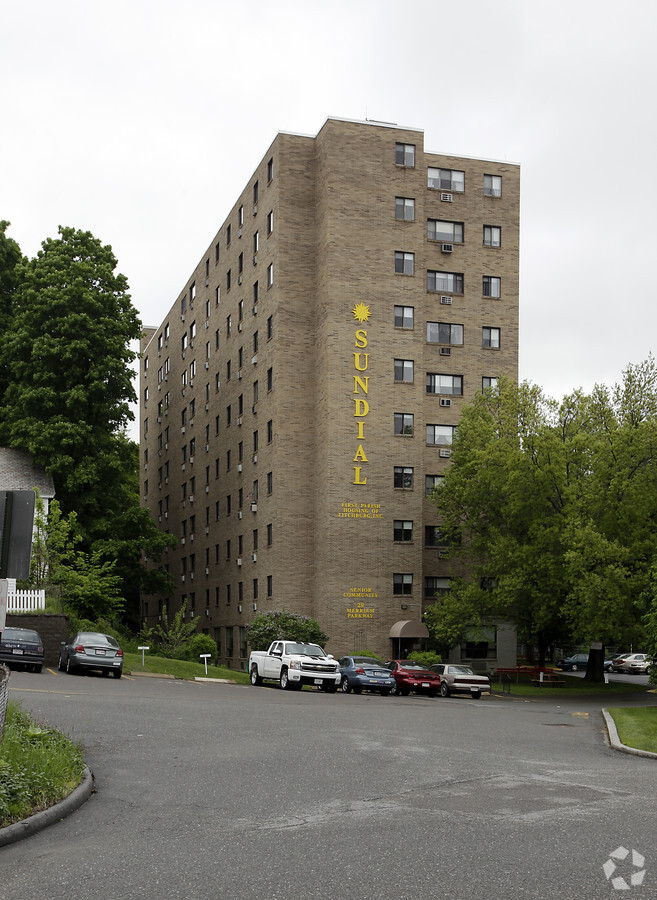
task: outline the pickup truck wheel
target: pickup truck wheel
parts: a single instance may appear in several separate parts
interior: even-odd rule
[[[346,676],[341,679],[340,688],[343,693],[348,694],[351,690],[348,679]]]
[[[262,678],[258,674],[258,670],[256,665],[251,666],[250,679],[252,686],[258,686],[262,684]]]
[[[338,689],[338,684],[334,682],[328,682],[325,687],[325,691],[331,693],[336,693]]]
[[[450,696],[450,691],[448,686],[446,682],[442,682],[441,684],[440,691],[442,697],[446,698]]]
[[[475,692],[471,692],[471,695],[472,699],[477,699],[477,700],[481,698],[481,692],[479,691],[473,691]]]
[[[289,690],[292,686],[288,678],[288,672],[287,668],[283,668],[280,673],[280,685],[281,689],[285,690]]]

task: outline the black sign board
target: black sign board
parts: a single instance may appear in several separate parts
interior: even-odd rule
[[[13,578],[21,580],[29,578],[35,504],[35,491],[0,491],[0,578]]]

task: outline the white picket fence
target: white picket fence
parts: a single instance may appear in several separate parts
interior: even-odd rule
[[[41,609],[45,609],[45,590],[25,590],[9,591],[7,601],[7,613],[26,612]]]

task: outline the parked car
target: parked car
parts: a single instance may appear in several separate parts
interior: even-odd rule
[[[475,673],[470,666],[462,664],[434,664],[430,668],[439,675],[441,696],[448,697],[453,693],[463,693],[468,694],[474,699],[480,699],[482,693],[491,693],[490,681],[489,676]]]
[[[12,667],[23,667],[36,673],[41,672],[44,661],[44,650],[43,643],[37,631],[30,629],[8,626],[1,632],[0,649],[0,661],[8,664]]]
[[[613,660],[612,667],[613,672],[629,674],[647,674],[650,668],[652,661],[648,654],[642,653],[634,653],[632,654],[626,654]]]
[[[625,654],[615,655],[604,660],[603,668],[605,672],[613,671],[613,664],[615,660],[620,660],[625,658],[631,655],[630,653],[623,653]]]
[[[368,657],[357,656],[353,657],[347,656],[339,659],[341,676],[340,689],[345,693],[353,692],[359,694],[364,690],[379,692],[384,697],[392,692],[396,684],[391,672],[378,660]]]
[[[589,658],[589,654],[579,653],[571,656],[563,660],[559,663],[559,668],[565,671],[572,671],[574,672],[587,667]]]
[[[89,632],[79,632],[67,642],[62,642],[60,651],[59,664],[59,669],[70,674],[82,670],[97,670],[107,677],[111,672],[116,679],[121,678],[123,666],[123,652],[116,640],[112,636],[101,633]]]
[[[408,660],[391,660],[386,663],[386,668],[391,670],[397,688],[393,692],[406,697],[412,690],[416,693],[427,693],[432,697],[436,697],[440,689],[440,680],[437,674],[421,663]]]

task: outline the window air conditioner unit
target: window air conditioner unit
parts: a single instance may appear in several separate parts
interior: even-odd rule
[[[160,416],[157,417],[157,422],[160,423],[161,423],[162,419],[162,417]]]
[[[205,446],[205,451],[206,453],[209,452],[210,446],[211,445],[207,444]]]
[[[442,252],[445,253],[452,253],[453,251],[453,244],[451,243],[443,243],[441,247]]]
[[[181,539],[181,545],[185,545],[186,541],[186,539],[187,538],[183,537]]]
[[[185,434],[186,429],[185,426],[182,426],[181,429],[181,434]]]
[[[191,572],[190,575],[190,580],[193,580],[194,578],[194,572]],[[193,613],[192,614],[193,616]]]
[[[449,458],[451,455],[451,450],[449,449],[440,449],[439,455],[443,458]]]
[[[237,425],[240,426],[242,425],[242,418],[241,416],[237,418]]]
[[[252,512],[256,512],[257,510],[257,502],[253,502],[250,504],[250,508]]]
[[[240,227],[237,232],[237,237],[240,238],[241,238],[242,234],[242,230]]]
[[[445,356],[451,355],[451,348],[449,347],[441,347],[440,350],[440,354],[443,355],[447,355]]]
[[[205,488],[205,493],[208,494],[209,494],[209,485],[206,485]]]
[[[240,557],[238,557],[236,561],[238,566],[242,566],[242,558]]]
[[[206,412],[209,411],[209,405],[207,402],[205,405],[205,410]]]
[[[254,216],[257,214],[258,208],[257,204],[256,203],[253,207],[252,214]]]
[[[257,315],[258,307],[257,309],[257,304],[254,304],[252,308],[252,311],[253,315]]]
[[[252,553],[251,556],[252,562],[256,562],[257,560],[257,555],[256,553]]]
[[[242,333],[243,328],[241,321],[238,325],[238,332]]]
[[[194,495],[192,494],[190,494],[188,500],[189,498],[189,502],[192,503],[194,502]]]
[[[160,514],[158,517],[158,522],[161,522],[162,521],[162,517]]]
[[[243,515],[243,511],[241,510],[239,510],[238,513],[238,519],[242,519]]]
[[[254,355],[252,358],[251,362],[253,366],[254,365],[257,364],[257,355]]]
[[[209,569],[207,566],[205,569],[205,574],[208,575],[209,575]]]
[[[242,612],[242,606],[240,605],[239,604],[237,608],[239,614],[240,613]]]
[[[205,529],[205,534],[209,536],[210,530],[209,526],[206,526]]]
[[[252,463],[257,463],[257,454],[253,454],[252,457]]]
[[[452,305],[452,297],[450,296],[441,296],[441,304],[446,305]]]
[[[168,512],[165,512],[164,514],[164,518],[167,519],[168,519]]]
[[[209,320],[206,320],[205,323],[205,328],[208,329],[209,327]]]
[[[243,277],[244,276],[240,275],[238,277],[238,285],[241,285],[243,281]]]
[[[204,367],[207,371],[209,368],[209,363],[207,360],[204,364]]]
[[[450,204],[453,200],[453,196],[452,193],[441,193],[441,201],[446,202],[450,202]]]
[[[241,473],[243,469],[243,465],[241,463],[237,465],[237,469],[238,473]]]
[[[185,574],[181,575],[181,581],[184,582],[185,582],[185,575],[183,575]]]
[[[254,602],[252,605],[253,612],[257,610],[257,603]]]
[[[257,255],[254,255],[253,258],[253,264],[254,266],[257,265]]]
[[[194,460],[194,456],[190,456],[189,459],[190,464],[193,464]]]
[[[451,406],[451,399],[445,398],[441,398],[440,401],[440,406],[444,407],[448,407]]]
[[[186,467],[186,465],[184,462],[181,466],[181,470],[184,471],[185,471]]]
[[[164,480],[165,484],[168,484],[169,483],[169,479],[167,475]]]
[[[241,369],[239,369],[237,375],[239,381],[242,377],[242,373]]]

